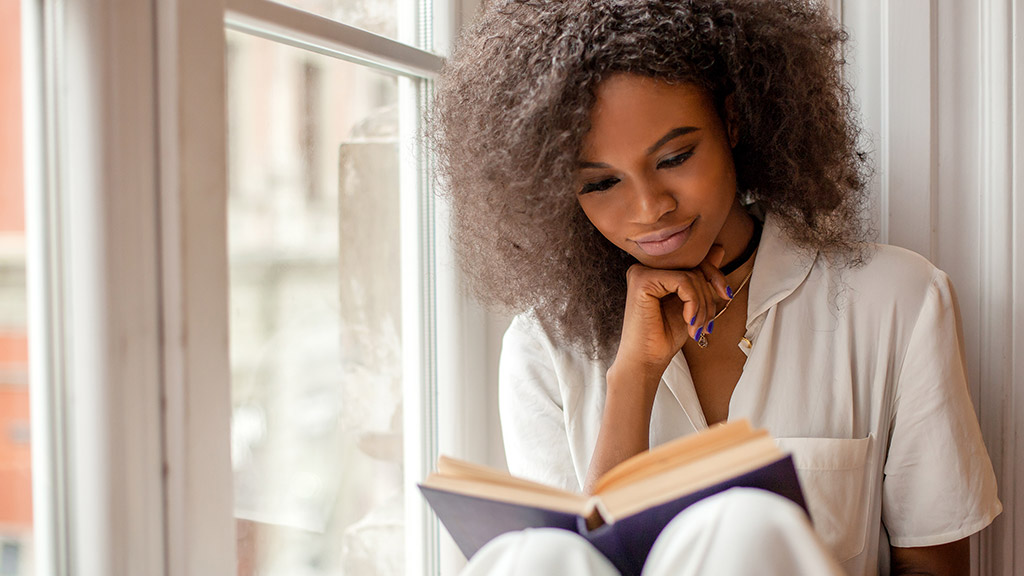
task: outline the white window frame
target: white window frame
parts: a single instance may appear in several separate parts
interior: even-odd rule
[[[34,496],[39,571],[56,575],[225,575],[235,573],[236,554],[230,445],[230,370],[228,336],[227,179],[224,49],[226,26],[294,46],[429,81],[439,69],[468,0],[436,0],[431,25],[419,31],[439,52],[423,50],[266,0],[169,0],[157,2],[22,0],[26,43],[42,49],[26,51],[27,74],[26,109],[26,172],[28,203],[31,302]],[[403,294],[403,348],[406,352],[405,426],[407,507],[407,574],[437,573],[460,562],[449,544],[439,544],[437,523],[413,486],[433,464],[440,440],[467,456],[465,418],[438,418],[438,410],[453,414],[481,412],[449,407],[447,398],[480,398],[472,392],[486,368],[464,358],[485,358],[483,340],[464,337],[477,329],[462,320],[470,313],[459,293],[443,221],[435,228],[434,201],[423,194],[403,199],[403,275],[423,281],[405,283]],[[403,190],[414,189],[424,170],[403,169]],[[439,401],[437,381],[446,381]]]

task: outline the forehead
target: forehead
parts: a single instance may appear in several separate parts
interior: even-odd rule
[[[691,83],[672,84],[659,79],[627,74],[617,74],[601,82],[595,91],[596,100],[590,114],[590,129],[584,138],[584,151],[615,145],[637,144],[648,147],[668,131],[679,127],[690,126],[703,130],[715,129],[721,123],[711,95],[708,90]]]

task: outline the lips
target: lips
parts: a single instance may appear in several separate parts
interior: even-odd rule
[[[685,225],[669,228],[639,237],[633,240],[641,250],[646,254],[650,256],[661,256],[673,252],[685,244],[689,237],[692,227],[693,221]]]

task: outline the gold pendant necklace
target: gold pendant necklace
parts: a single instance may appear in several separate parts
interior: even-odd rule
[[[733,294],[733,298],[726,302],[726,306],[714,316],[710,322],[713,322],[726,312],[732,302],[742,291],[752,276],[753,265],[750,270],[735,293]],[[707,332],[703,332],[697,341],[698,346],[701,348],[706,348],[709,344],[707,337]],[[750,258],[753,259],[757,252],[756,248]]]

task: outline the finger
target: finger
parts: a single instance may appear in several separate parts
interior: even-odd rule
[[[710,283],[705,281],[702,285],[702,294],[705,303],[704,306],[705,317],[703,326],[705,331],[707,331],[709,323],[713,320],[718,310],[717,299],[715,295],[715,290]]]
[[[675,295],[663,299],[663,308],[665,321],[669,332],[672,336],[673,341],[676,346],[681,346],[688,336],[688,329],[689,325],[688,320],[684,311],[684,303],[678,299]]]
[[[706,281],[718,297],[719,299],[730,300],[733,295],[733,290],[729,285],[725,276],[720,269],[705,260],[700,264],[699,269]]]
[[[699,342],[704,334],[712,334],[714,329],[714,322],[717,315],[723,306],[723,301],[718,298],[714,290],[710,284],[705,282],[704,284],[706,301],[708,302],[705,309],[705,321],[703,325],[698,328],[693,336],[694,340]]]
[[[713,244],[709,250],[702,264],[707,263],[717,268],[720,268],[723,262],[725,254],[725,250],[723,246],[719,244]]]
[[[681,313],[681,328],[680,333],[685,333],[692,337],[703,321],[704,317],[705,298],[698,286],[707,283],[702,280],[698,283],[692,282],[692,275],[675,284],[673,296],[677,299],[677,307],[667,308],[666,313],[673,311],[677,314]]]
[[[699,268],[705,278],[714,288],[720,298],[727,300],[731,299],[733,292],[720,268],[724,255],[724,248],[718,244],[712,246],[704,260],[699,264]]]
[[[641,265],[633,265],[627,273],[627,295],[633,306],[653,312],[656,308],[664,319],[670,314],[678,316],[682,310],[681,323],[692,333],[704,322],[703,310],[708,304],[702,287],[706,287],[707,283],[699,272],[647,268]],[[661,299],[667,296],[677,298],[680,305],[666,310]]]
[[[680,290],[676,293],[683,306],[683,317],[688,334],[692,336],[700,325],[697,321],[700,319],[702,304],[701,300],[685,294]]]
[[[699,300],[693,300],[684,304],[686,333],[688,337],[696,340],[699,338],[699,334],[703,329],[704,314],[703,313],[703,306]]]
[[[713,290],[710,284],[698,273],[695,280],[699,285],[699,289],[701,294],[703,318],[700,322],[702,327],[706,330],[707,323],[711,320],[716,312],[716,309],[712,292]]]
[[[684,286],[681,284],[677,293],[679,298],[689,305],[683,307],[687,314],[689,335],[696,340],[703,331],[713,312],[710,286],[699,273],[688,274],[690,290],[683,290]]]

